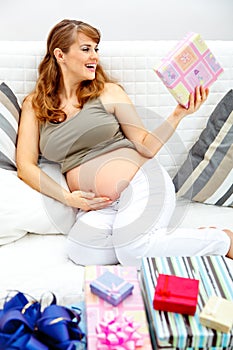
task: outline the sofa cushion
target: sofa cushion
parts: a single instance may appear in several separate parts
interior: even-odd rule
[[[76,210],[38,192],[19,179],[16,171],[11,171],[0,168],[0,191],[1,195],[0,208],[0,245],[12,242],[22,237],[28,232],[42,234],[67,234],[71,228],[75,221],[76,215]],[[61,173],[59,165],[55,164],[44,163],[40,165],[45,172],[63,187],[66,188],[66,181]]]
[[[20,116],[20,107],[16,97],[10,88],[3,82],[0,86],[0,137],[1,141],[0,146],[0,168],[11,170],[16,170],[15,153],[16,148],[15,148],[17,136],[18,128],[18,124]]]
[[[230,90],[222,99],[215,108],[210,117],[205,128],[197,141],[190,150],[187,158],[175,176],[173,180],[177,193],[178,197],[182,196],[191,200],[208,204],[213,204],[221,206],[233,206],[233,90]]]

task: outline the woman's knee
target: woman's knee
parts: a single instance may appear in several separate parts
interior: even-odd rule
[[[148,249],[148,245],[150,241],[148,235],[149,234],[142,235],[144,234],[140,235],[135,239],[127,242],[128,243],[115,245],[115,250],[117,258],[120,264],[127,266],[135,266],[139,268],[141,264],[141,261],[142,257],[146,256],[146,253]]]
[[[112,241],[112,232],[110,222],[107,222],[106,218],[106,216],[93,212],[94,213],[89,212],[78,216],[76,222],[73,226],[68,235],[67,240],[67,252],[70,259],[77,264],[84,265],[103,264],[101,265],[116,263],[118,262],[116,257],[115,252]],[[111,217],[107,217],[108,221]]]
[[[90,265],[106,265],[117,264],[118,262],[115,252],[115,251],[113,247],[102,248],[98,248],[91,245],[85,245],[80,243],[76,240],[74,240],[68,236],[67,241],[67,252],[69,259],[73,261],[76,264],[85,266]]]

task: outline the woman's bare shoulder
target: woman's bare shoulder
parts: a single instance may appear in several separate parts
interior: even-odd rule
[[[128,102],[129,100],[128,96],[124,90],[119,84],[113,83],[106,83],[105,86],[103,93],[101,94],[101,98],[103,102],[107,103],[111,103]]]
[[[119,85],[119,84],[111,82],[107,82],[109,83],[105,83],[104,89],[104,93],[122,93],[124,91],[122,87],[122,86]]]
[[[32,110],[32,102],[34,94],[35,93],[31,93],[25,97],[22,104],[22,108],[31,108]]]

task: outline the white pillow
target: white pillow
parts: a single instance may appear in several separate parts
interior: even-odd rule
[[[59,233],[67,234],[74,223],[76,214],[76,210],[66,206],[59,202],[41,194],[27,185],[17,177],[15,155],[18,124],[20,117],[20,108],[17,98],[8,85],[3,82],[0,85],[0,182],[0,245],[9,243],[20,238],[28,232],[44,234]],[[65,188],[67,188],[66,182],[64,177],[61,173],[59,164],[51,163],[43,160],[40,163],[41,168],[46,172],[57,182]]]
[[[43,234],[59,234],[57,233],[67,234],[75,221],[76,214],[76,210],[61,203],[53,199],[43,195],[33,189],[18,178],[16,171],[12,171],[0,168],[0,245],[9,243],[22,237],[28,232]],[[61,173],[59,165],[42,162],[40,167],[57,182],[65,188],[67,188],[66,182],[64,177]]]

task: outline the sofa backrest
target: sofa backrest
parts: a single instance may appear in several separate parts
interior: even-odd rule
[[[100,54],[102,64],[108,72],[122,84],[137,108],[139,113],[143,120],[146,127],[151,130],[161,123],[162,120],[168,116],[176,105],[175,101],[161,81],[154,72],[153,69],[159,62],[161,58],[169,52],[177,42],[168,40],[166,41],[103,41],[100,45]],[[226,92],[233,87],[233,41],[207,41],[207,44],[218,60],[225,71],[212,86],[210,95],[204,106],[195,114],[184,119],[180,124],[176,132],[163,149],[159,152],[158,156],[161,162],[172,176],[184,160],[187,154],[188,150],[193,144],[205,126],[208,118],[213,109]],[[0,41],[0,82],[3,81],[9,85],[21,103],[25,95],[33,89],[37,76],[37,69],[45,51],[46,43],[41,41]]]

